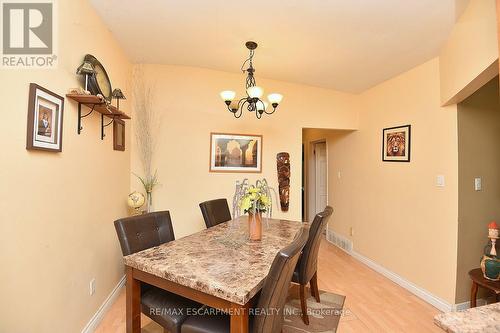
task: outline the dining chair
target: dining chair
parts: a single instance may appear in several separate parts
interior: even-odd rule
[[[308,233],[307,227],[302,227],[291,244],[279,251],[275,257],[258,298],[255,315],[251,316],[249,322],[250,328],[249,332],[256,333],[278,333],[282,331],[284,310],[284,306],[287,298],[293,272],[299,257],[301,251],[307,241]],[[181,333],[219,333],[230,332],[230,320],[229,315],[221,314],[217,315],[203,314],[197,314],[190,317],[183,323]],[[202,313],[211,313],[208,310]],[[271,309],[273,311],[265,311]]]
[[[115,227],[121,247],[123,255],[126,256],[170,241],[175,240],[171,219],[169,211],[161,211],[119,219],[114,222]],[[172,332],[179,333],[181,329],[182,324],[187,317],[186,313],[188,308],[199,308],[203,305],[148,284],[141,283],[141,309],[144,314],[159,324],[164,328],[164,332]]]
[[[324,210],[316,215],[309,229],[309,237],[300,257],[293,274],[292,281],[299,284],[301,308],[303,322],[307,325],[309,325],[309,319],[307,313],[307,306],[305,288],[309,282],[310,285],[311,293],[319,304],[320,300],[317,278],[317,269],[318,255],[321,238],[329,219],[333,212],[333,207],[327,206]]]
[[[199,204],[205,223],[207,228],[209,228],[224,222],[231,220],[231,215],[228,204],[226,199],[214,199],[216,200],[211,200],[203,202]]]

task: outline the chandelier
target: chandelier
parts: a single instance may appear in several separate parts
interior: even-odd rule
[[[253,66],[253,57],[258,44],[252,41],[248,41],[245,45],[249,50],[249,57],[244,62],[241,68],[242,72],[247,72],[246,85],[246,96],[239,100],[235,100],[236,92],[227,90],[220,93],[221,98],[223,99],[229,111],[233,114],[235,118],[241,118],[244,108],[251,112],[255,112],[257,119],[261,118],[263,114],[273,114],[276,110],[277,107],[282,100],[283,96],[277,93],[272,93],[267,96],[268,102],[262,100],[261,98],[264,92],[262,88],[256,85],[256,81],[254,75],[255,69]],[[244,68],[248,63],[248,68]]]

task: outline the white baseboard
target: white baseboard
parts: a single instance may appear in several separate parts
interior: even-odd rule
[[[355,251],[353,246],[352,251],[346,252],[356,259],[400,286],[404,288],[438,309],[444,312],[454,311],[459,309],[458,306],[462,309],[468,308],[468,301],[467,305],[463,304],[453,305],[438,297],[426,290],[416,285],[395,273],[389,270],[372,260]],[[328,230],[329,233],[336,234],[333,230]],[[329,242],[338,247],[336,244],[329,241]]]
[[[352,251],[351,255],[358,260],[395,283],[406,289],[412,293],[438,309],[444,312],[448,312],[454,310],[454,306],[442,299],[434,295],[428,291],[416,285],[382,266],[368,258],[360,254],[355,251]]]
[[[459,303],[454,305],[454,311],[460,311],[465,310],[470,308],[470,303],[468,300],[467,302]],[[479,306],[479,303],[478,304]]]
[[[126,278],[127,277],[123,276],[118,283],[111,292],[101,305],[98,310],[82,330],[81,333],[93,333],[96,329],[109,309],[114,303],[120,293],[120,289],[125,285]]]
[[[468,300],[467,302],[459,303],[454,305],[453,311],[460,311],[465,310],[470,308],[470,303]],[[487,305],[488,304],[488,300],[487,299],[479,298],[476,301],[476,305],[479,306]],[[494,302],[495,302],[494,298],[489,301]]]

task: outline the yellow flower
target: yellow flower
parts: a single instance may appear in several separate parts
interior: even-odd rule
[[[270,203],[270,198],[266,195],[261,195],[260,200],[261,204],[265,207],[269,207]]]
[[[248,189],[248,192],[254,194],[254,193],[258,193],[262,190],[260,188],[252,187]]]
[[[245,211],[249,209],[252,205],[252,202],[249,196],[244,196],[246,197],[243,197],[240,204],[240,208]]]

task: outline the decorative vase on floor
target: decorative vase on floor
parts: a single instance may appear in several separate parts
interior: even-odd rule
[[[258,212],[254,214],[249,212],[248,218],[249,234],[249,239],[252,241],[260,241],[262,238],[262,213]]]

